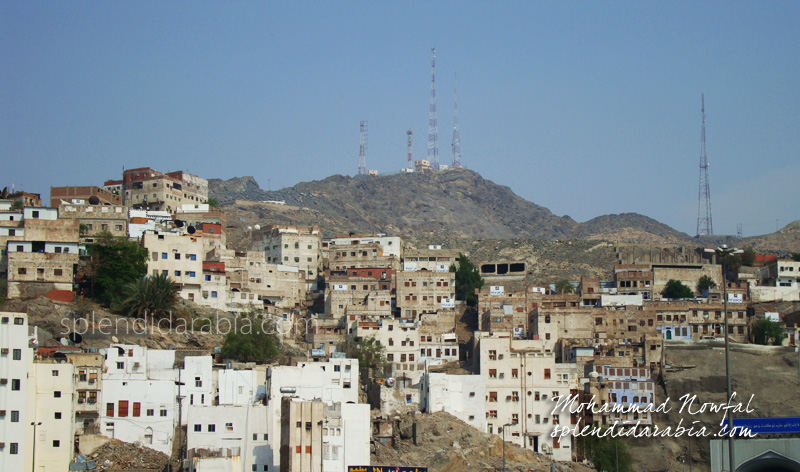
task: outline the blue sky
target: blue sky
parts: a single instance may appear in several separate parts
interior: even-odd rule
[[[47,194],[51,185],[94,185],[119,176],[123,167],[150,166],[164,171],[185,170],[207,178],[253,175],[263,187],[274,189],[335,174],[354,174],[358,168],[359,120],[369,121],[368,168],[386,172],[406,166],[406,129],[414,130],[414,159],[426,156],[431,48],[436,46],[440,152],[442,163],[451,160],[454,74],[458,74],[461,145],[464,165],[536,203],[581,222],[608,213],[639,212],[693,235],[696,230],[701,93],[705,93],[709,166],[714,232],[733,235],[741,222],[744,235],[763,234],[800,218],[800,2],[242,2],[4,2],[0,3],[0,125],[1,185]]]

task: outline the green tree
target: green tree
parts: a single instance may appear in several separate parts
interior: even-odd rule
[[[740,257],[742,266],[748,266],[750,267],[755,263],[756,251],[751,247],[744,249]]]
[[[359,360],[359,368],[364,369],[371,368],[375,372],[381,372],[387,364],[386,355],[386,348],[374,337],[364,337],[357,341],[352,349],[350,355]]]
[[[681,282],[677,280],[669,280],[666,285],[664,291],[663,289],[661,293],[663,297],[673,299],[679,299],[692,298],[694,297],[694,293],[691,288],[685,285]]]
[[[573,285],[572,285],[568,279],[561,279],[555,283],[556,292],[560,294],[564,294],[573,293],[574,289]]]
[[[218,199],[213,197],[212,197],[208,199],[206,203],[211,207],[214,208],[218,208],[220,207],[220,203]]]
[[[714,281],[711,277],[707,275],[703,275],[698,281],[696,287],[698,292],[702,294],[708,290],[716,287],[716,283]]]
[[[612,438],[610,434],[603,437],[598,437],[594,435],[587,435],[580,438],[584,450],[584,454],[598,471],[609,471],[632,472],[632,458],[627,449],[625,442],[618,438]]]
[[[159,274],[154,276],[144,277],[125,286],[123,292],[125,298],[122,301],[122,309],[128,316],[143,317],[149,315],[157,319],[169,314],[175,307],[178,296],[179,287],[170,277],[164,274]]]
[[[245,325],[241,320],[237,324],[251,328],[228,333],[225,337],[221,352],[222,358],[246,362],[264,363],[273,361],[280,355],[280,342],[277,337],[274,323],[270,319],[263,322],[251,316],[249,325]]]
[[[148,256],[146,249],[141,247],[138,243],[129,241],[125,238],[116,238],[106,231],[99,234],[95,243],[88,247],[94,271],[94,297],[98,298],[108,305],[121,302],[124,287],[144,277],[146,273]]]
[[[794,261],[796,261],[800,262],[800,253],[792,253],[792,256],[791,256]]]
[[[24,205],[22,201],[20,200],[15,200],[12,204],[11,209],[14,210],[20,210],[24,208]]]
[[[782,324],[767,319],[763,319],[754,324],[752,329],[754,337],[755,343],[763,345],[780,345],[786,336],[785,331]]]
[[[468,306],[477,306],[478,298],[475,293],[475,289],[479,289],[483,287],[484,281],[480,276],[478,269],[474,265],[466,255],[460,253],[458,260],[458,267],[454,264],[449,268],[450,272],[455,272],[456,296],[457,300],[465,301]]]

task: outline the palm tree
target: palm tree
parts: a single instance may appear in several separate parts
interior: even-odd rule
[[[124,292],[123,309],[129,316],[144,317],[149,313],[153,318],[162,317],[173,309],[177,301],[179,287],[167,274],[160,274],[142,278],[125,286]]]

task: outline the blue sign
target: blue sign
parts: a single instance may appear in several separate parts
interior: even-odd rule
[[[348,466],[348,472],[427,472],[427,467],[407,467],[385,466]]]
[[[738,418],[734,417],[733,421],[735,432],[738,432],[739,428],[748,428],[752,433],[761,434],[772,434],[795,433],[800,433],[800,417],[785,417],[763,418]],[[723,432],[727,431],[728,418],[723,420]]]

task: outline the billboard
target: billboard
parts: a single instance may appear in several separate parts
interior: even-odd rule
[[[347,290],[347,285],[345,284],[333,284],[332,288],[335,290],[342,291]]]
[[[419,467],[397,466],[348,466],[348,472],[427,472],[427,467]]]
[[[442,298],[441,301],[441,307],[444,308],[454,308],[455,304],[454,300],[449,298]]]
[[[737,293],[729,293],[728,296],[728,302],[731,303],[743,303],[743,294]]]
[[[736,433],[740,427],[749,429],[752,433],[761,434],[771,434],[800,433],[800,417],[788,417],[744,418],[738,418],[734,417],[733,422]],[[722,423],[724,427],[722,431],[727,431],[728,420],[725,418]]]
[[[778,312],[765,312],[764,314],[766,319],[770,321],[777,322],[781,321],[780,320],[780,316]]]
[[[417,262],[413,262],[409,261],[410,262],[404,262],[403,269],[403,271],[417,271]]]
[[[449,272],[449,267],[445,264],[437,264],[435,272]]]
[[[490,286],[490,295],[503,295],[504,293],[504,286]]]

